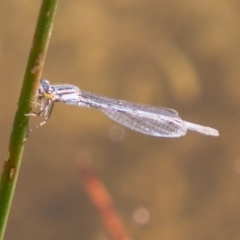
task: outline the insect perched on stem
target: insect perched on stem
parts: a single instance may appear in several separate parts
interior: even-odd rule
[[[43,78],[37,91],[37,97],[40,102],[34,102],[40,109],[39,111],[26,114],[26,116],[39,116],[45,119],[35,127],[38,128],[42,126],[47,122],[51,115],[55,102],[62,102],[66,104],[75,105],[81,107],[92,107],[100,110],[110,118],[122,125],[138,132],[158,137],[177,137],[184,136],[188,130],[195,131],[204,135],[219,136],[218,130],[209,127],[203,126],[185,121],[180,118],[177,111],[167,108],[138,104],[120,100],[104,97],[96,94],[83,91],[73,85],[51,85],[49,81]]]

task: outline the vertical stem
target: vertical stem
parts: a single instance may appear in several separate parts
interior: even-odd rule
[[[18,108],[16,112],[9,144],[8,152],[4,164],[0,184],[0,240],[3,239],[5,231],[15,188],[20,167],[29,121],[25,114],[30,112],[31,108],[31,101],[34,99],[39,79],[41,75],[47,50],[51,34],[54,19],[57,6],[58,0],[43,0],[42,3],[39,15],[32,45],[21,91],[18,103]]]

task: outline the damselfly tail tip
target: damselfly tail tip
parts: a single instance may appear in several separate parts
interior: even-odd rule
[[[209,136],[218,137],[219,135],[219,134],[218,130],[215,129],[210,127],[201,126],[201,127],[194,130],[202,134]]]
[[[219,135],[219,134],[218,130],[208,127],[207,128],[204,134],[211,136],[218,137]]]
[[[219,136],[219,134],[218,130],[215,129],[210,127],[200,125],[188,122],[185,121],[185,122],[187,129],[198,132],[199,133],[210,136],[215,136],[215,137]]]

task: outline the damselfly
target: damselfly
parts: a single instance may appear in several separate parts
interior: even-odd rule
[[[37,91],[37,97],[39,102],[34,104],[39,106],[40,111],[26,114],[28,116],[42,116],[44,119],[36,128],[43,126],[47,122],[51,115],[53,109],[54,103],[61,102],[82,107],[93,107],[100,110],[110,118],[115,121],[124,126],[141,133],[159,137],[177,137],[184,136],[187,132],[188,129],[205,135],[218,136],[219,134],[217,130],[212,128],[203,126],[185,121],[180,118],[176,110],[160,107],[156,107],[147,105],[137,104],[125,101],[104,97],[96,94],[83,91],[73,85],[51,85],[48,80],[42,79],[39,87]]]

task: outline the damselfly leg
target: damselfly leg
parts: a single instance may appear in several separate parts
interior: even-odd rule
[[[28,130],[28,133],[33,131],[34,130],[35,130],[42,126],[47,122],[50,117],[54,106],[54,101],[53,103],[52,99],[46,99],[42,98],[40,103],[38,102],[33,102],[34,108],[39,107],[39,111],[35,112],[32,112],[24,115],[26,116],[41,117],[45,120],[41,122],[34,127]]]

